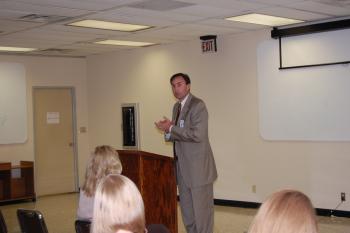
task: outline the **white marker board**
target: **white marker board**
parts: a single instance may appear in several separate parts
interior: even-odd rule
[[[25,69],[23,65],[16,63],[12,63],[0,62],[0,144],[24,143],[27,139],[27,117],[26,94],[26,88]]]

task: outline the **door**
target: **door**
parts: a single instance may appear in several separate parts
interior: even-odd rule
[[[39,196],[51,194],[66,193],[76,191],[76,175],[74,139],[73,102],[73,89],[69,88],[33,88],[34,115],[34,134],[35,156],[35,170],[36,194]]]

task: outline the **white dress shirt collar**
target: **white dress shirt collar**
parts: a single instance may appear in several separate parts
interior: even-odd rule
[[[181,109],[182,109],[186,102],[188,98],[190,93],[188,93],[185,97],[180,103],[181,103]]]

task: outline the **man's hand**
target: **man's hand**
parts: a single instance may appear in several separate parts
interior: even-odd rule
[[[171,122],[167,117],[164,117],[163,120],[161,120],[157,122],[155,122],[156,127],[162,131],[166,132],[167,133],[169,132],[170,126],[174,125],[173,124],[172,120]]]

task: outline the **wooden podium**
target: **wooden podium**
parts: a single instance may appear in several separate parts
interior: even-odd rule
[[[161,223],[168,227],[171,233],[177,233],[177,193],[173,158],[141,151],[123,150],[118,150],[118,151],[123,168],[122,174],[130,178],[136,184],[140,191],[144,201],[146,220],[146,224],[154,224]]]

